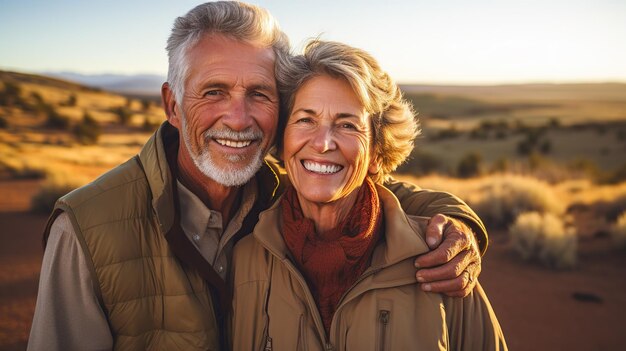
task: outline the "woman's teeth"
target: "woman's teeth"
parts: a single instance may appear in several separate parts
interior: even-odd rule
[[[311,161],[303,161],[303,166],[308,170],[312,172],[326,174],[330,174],[335,173],[340,171],[343,167],[339,165],[335,165],[321,164]]]

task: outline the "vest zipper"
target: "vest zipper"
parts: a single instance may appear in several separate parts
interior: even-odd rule
[[[383,351],[385,350],[387,335],[387,329],[389,321],[389,316],[390,312],[387,310],[381,310],[379,313],[380,328],[379,351]]]

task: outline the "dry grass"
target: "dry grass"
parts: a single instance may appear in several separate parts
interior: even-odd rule
[[[567,206],[559,199],[552,186],[545,182],[531,177],[508,174],[498,174],[464,180],[438,176],[430,176],[419,178],[415,178],[399,175],[398,178],[412,182],[424,188],[446,191],[454,193],[463,199],[472,207],[488,226],[495,228],[506,228],[512,223],[520,213],[534,211],[559,215],[563,214]]]
[[[566,228],[562,220],[552,213],[527,212],[519,215],[514,223],[509,230],[512,248],[526,260],[537,260],[548,267],[561,269],[574,267],[576,263],[577,251],[577,238],[573,231]]]
[[[616,222],[613,226],[611,232],[611,237],[614,243],[617,248],[622,249],[626,248],[626,212],[623,212],[618,218]]]

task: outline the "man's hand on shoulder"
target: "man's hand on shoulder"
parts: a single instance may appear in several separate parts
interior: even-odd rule
[[[416,277],[424,291],[443,293],[453,297],[465,297],[473,290],[481,270],[481,257],[476,238],[471,229],[461,220],[439,214],[432,217],[429,221],[426,233],[426,241],[431,251],[416,257],[415,264],[418,269]]]

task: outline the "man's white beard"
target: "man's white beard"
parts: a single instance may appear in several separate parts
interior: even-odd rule
[[[231,165],[221,168],[217,166],[206,149],[201,150],[198,155],[194,152],[186,126],[186,116],[182,115],[182,136],[185,144],[196,167],[206,176],[222,185],[230,187],[242,185],[246,183],[253,177],[263,164],[263,151],[260,147],[252,157],[249,163],[242,168]],[[203,133],[203,137],[205,140],[217,138],[222,138],[236,140],[262,139],[264,134],[260,131],[247,130],[242,132],[238,132],[228,129],[222,130],[208,130]],[[237,155],[225,155],[226,160],[234,163],[242,161],[243,156]]]

